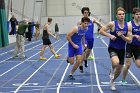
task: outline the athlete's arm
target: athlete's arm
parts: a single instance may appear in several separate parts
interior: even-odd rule
[[[130,21],[128,24],[127,22],[128,26],[128,31],[127,36],[124,36],[122,33],[121,37],[122,39],[129,43],[132,41],[132,25]]]
[[[77,22],[77,26],[81,25],[81,21],[80,20]]]
[[[98,27],[102,27],[103,25],[101,22],[94,18],[93,19],[93,23],[96,23]]]
[[[50,32],[49,25],[47,23],[45,26],[46,30],[48,33],[50,35],[55,38],[57,37],[55,36]]]
[[[76,32],[77,34],[78,28],[76,27],[74,27],[71,32],[69,32],[66,36],[67,40],[71,43],[74,48],[78,48],[78,44],[77,46],[71,39],[71,36],[75,34]]]
[[[108,30],[112,31],[112,30],[114,26],[114,22],[109,22],[109,23],[101,28],[99,32],[100,34],[108,37],[112,40],[115,40],[117,38],[115,36],[110,34],[111,33],[107,33]]]
[[[86,44],[85,41],[86,43],[85,38],[85,34],[82,38],[82,44],[84,48]]]

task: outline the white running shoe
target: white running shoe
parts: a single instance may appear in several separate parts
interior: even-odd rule
[[[122,80],[121,83],[122,86],[126,85],[128,83],[124,80]]]
[[[117,90],[116,89],[115,85],[112,79],[110,81],[111,90],[113,91]]]
[[[111,67],[109,75],[110,79],[113,79],[114,77],[114,71]]]

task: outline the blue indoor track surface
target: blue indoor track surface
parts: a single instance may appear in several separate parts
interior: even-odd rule
[[[2,48],[0,48],[0,93],[140,93],[139,83],[140,77],[140,72],[139,67],[138,69],[133,61],[132,64],[129,70],[129,74],[127,76],[127,80],[126,78],[127,84],[123,86],[122,86],[120,82],[122,78],[122,73],[115,81],[116,89],[118,90],[114,91],[113,92],[110,88],[109,80],[110,82],[109,74],[111,63],[110,58],[108,52],[108,46],[109,38],[105,37],[97,38],[95,34],[94,47],[92,51],[92,52],[94,56],[94,60],[88,60],[88,66],[86,69],[84,66],[84,73],[80,73],[78,68],[74,74],[75,80],[69,80],[68,76],[73,66],[66,62],[68,52],[67,51],[68,47],[68,43],[66,39],[66,35],[61,35],[59,40],[55,40],[55,39],[51,37],[52,46],[53,46],[56,52],[62,54],[62,56],[61,57],[56,59],[50,51],[51,50],[47,47],[45,51],[44,56],[48,59],[46,60],[39,60],[40,52],[40,50],[42,46],[42,40],[41,38],[37,40],[38,41],[33,40],[30,42],[26,41],[25,44],[25,50],[24,52],[27,57],[28,58],[22,59],[17,58],[13,59],[12,57],[15,46],[15,44],[10,44],[9,46]]]

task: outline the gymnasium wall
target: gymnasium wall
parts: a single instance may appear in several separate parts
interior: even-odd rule
[[[48,17],[52,17],[53,18],[53,22],[51,26],[52,26],[52,31],[54,31],[54,23],[57,22],[59,23],[60,33],[63,34],[67,33],[68,32],[72,29],[73,26],[75,26],[82,16],[81,13],[81,8],[85,6],[87,6],[90,8],[91,12],[91,17],[93,16],[99,19],[101,18],[104,23],[108,22],[110,19],[110,6],[109,1],[111,0],[12,0],[12,14],[9,10],[9,14],[10,14],[8,18],[10,19],[11,15],[15,15],[18,20],[22,20],[24,17],[30,19],[30,20],[39,21],[41,22],[41,26],[42,25],[46,22]],[[97,27],[95,24],[95,29],[96,31]]]

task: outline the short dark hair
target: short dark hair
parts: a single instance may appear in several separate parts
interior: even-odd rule
[[[85,10],[89,12],[90,12],[90,9],[87,7],[83,7],[81,11],[81,12],[83,15]]]
[[[90,19],[87,17],[82,17],[81,20],[81,22],[90,22]]]
[[[140,12],[140,8],[133,8],[132,14],[134,14]]]
[[[52,22],[52,18],[48,18],[48,22]]]

